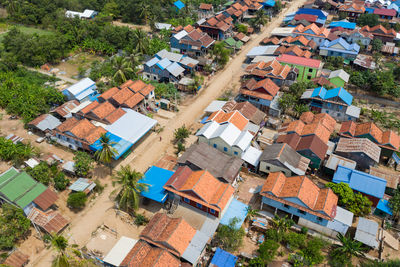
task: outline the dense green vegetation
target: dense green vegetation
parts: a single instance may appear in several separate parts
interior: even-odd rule
[[[24,215],[22,210],[15,207],[9,204],[5,203],[2,206],[0,213],[0,250],[8,250],[13,248],[16,242],[26,236],[30,226],[30,221]]]
[[[241,247],[245,233],[244,229],[241,227],[237,227],[239,220],[239,219],[235,217],[230,220],[230,221],[228,225],[222,225],[222,224],[218,227],[217,232],[213,240],[213,241],[217,247],[218,246],[227,251],[232,252],[236,251],[237,249]]]
[[[76,151],[73,159],[75,164],[74,163],[74,168],[75,174],[79,177],[88,177],[90,172],[93,168],[93,164],[94,160],[93,159],[88,153],[81,151]]]
[[[40,182],[46,185],[53,184],[55,188],[56,189],[60,191],[65,190],[67,186],[69,183],[69,179],[65,178],[65,174],[59,170],[57,164],[54,164],[50,165],[46,162],[43,161],[33,168],[27,168],[27,172],[31,177]]]
[[[76,192],[70,194],[67,200],[67,206],[73,209],[81,209],[86,206],[87,197],[86,193],[82,192]]]
[[[25,144],[21,142],[19,142],[15,144],[10,140],[5,139],[4,137],[0,137],[0,159],[4,161],[11,161],[15,164],[19,164],[23,163],[23,161],[28,159],[33,156],[38,154],[38,151],[29,143]]]
[[[52,87],[44,87],[44,83],[50,79],[52,79],[47,76],[35,73],[22,68],[19,68],[13,71],[9,70],[0,72],[0,107],[5,108],[8,114],[14,114],[20,116],[26,124],[41,114],[46,113],[54,106],[64,102],[64,95]]]

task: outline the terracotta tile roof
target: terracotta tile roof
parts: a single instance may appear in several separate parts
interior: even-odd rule
[[[352,136],[354,136],[356,131],[357,123],[356,123],[352,121],[347,121],[342,123],[339,133],[347,133],[351,135]]]
[[[293,32],[293,33],[298,34],[300,34],[308,36],[315,36],[327,38],[329,34],[330,30],[324,27],[319,27],[315,24],[313,23],[305,27],[302,25],[301,24],[297,26],[296,27]],[[310,30],[314,33],[309,33],[306,31],[311,31]]]
[[[103,119],[115,111],[116,109],[110,102],[106,101],[107,102],[104,102],[92,109],[90,112],[100,119]]]
[[[122,105],[123,103],[134,95],[134,91],[133,93],[128,87],[124,87],[111,97],[110,99],[114,100],[118,105]]]
[[[385,179],[387,181],[387,185],[386,186],[393,189],[397,189],[400,179],[400,173],[387,168],[381,167],[373,167],[371,166],[369,170],[369,174]]]
[[[387,30],[383,25],[377,25],[373,27],[365,26],[361,28],[361,31],[365,31],[373,34],[374,35],[381,36],[385,36],[396,37],[396,33],[397,34],[394,30],[394,29]]]
[[[285,43],[290,44],[297,42],[299,42],[304,46],[308,46],[312,48],[315,48],[316,46],[315,42],[311,40],[309,40],[305,37],[301,35],[296,37],[289,36],[282,39],[281,43]]]
[[[114,87],[109,89],[99,96],[99,98],[101,98],[105,100],[107,100],[111,97],[118,92],[119,92],[120,89],[116,87]]]
[[[144,96],[142,94],[138,93],[136,93],[124,102],[123,105],[128,106],[126,107],[132,108],[134,107],[141,102],[144,98]]]
[[[314,118],[314,114],[310,111],[302,113],[299,119],[301,121],[307,124],[312,123],[312,122]]]
[[[126,85],[127,86],[122,85],[119,87],[123,88],[127,87],[128,88],[132,91],[136,93],[144,89],[147,85],[147,84],[140,80],[136,80],[134,81],[130,80],[125,83]],[[151,85],[148,86],[153,87],[153,89],[155,88]]]
[[[82,112],[80,113],[86,114],[101,104],[97,101],[94,101],[79,111]]]
[[[305,136],[300,138],[300,140],[297,145],[296,150],[297,151],[311,150],[319,159],[323,160],[325,157],[326,153],[328,149],[328,145],[321,140],[318,136],[314,135],[308,135],[310,136]]]
[[[302,50],[299,46],[295,45],[293,45],[288,47],[282,46],[280,46],[274,53],[275,55],[286,54],[293,54],[296,56],[308,58],[310,58],[312,53],[306,50]]]
[[[211,10],[213,6],[212,5],[212,4],[201,3],[199,7],[199,9],[206,10]]]
[[[363,5],[359,5],[354,3],[350,4],[346,4],[339,6],[339,11],[351,12],[358,13],[365,13],[365,7]]]
[[[261,93],[266,93],[272,96],[273,97],[275,97],[279,90],[280,89],[271,79],[267,78],[254,83],[252,80],[255,80],[253,79],[249,80],[247,84],[246,82],[245,88],[246,88],[252,91],[257,91]]]
[[[393,147],[394,149],[398,150],[400,146],[400,137],[393,131],[389,130],[384,132],[383,132],[381,144],[384,145],[389,145]]]
[[[78,121],[78,123],[74,125],[74,127],[68,131],[70,132],[76,137],[81,139],[85,139],[96,127],[96,126],[92,124],[89,120],[85,119],[81,119],[83,120]]]
[[[381,129],[380,129],[372,122],[368,122],[364,123],[361,123],[357,124],[355,133],[355,137],[369,134],[371,136],[377,141],[375,142],[381,143],[382,141],[382,137],[383,133]]]
[[[221,21],[217,23],[216,26],[217,28],[224,32],[228,30],[231,26],[223,21]]]
[[[226,8],[226,12],[230,15],[233,15],[236,11],[234,8],[230,7],[227,9]]]
[[[326,86],[334,87],[336,86],[329,81],[329,80],[324,77],[320,76],[322,77],[316,77],[318,78],[311,79],[311,83],[312,82],[318,86],[323,86],[321,87]]]
[[[303,14],[296,14],[294,18],[294,20],[305,20],[309,22],[317,22],[315,21],[319,18],[318,17],[317,15]]]
[[[16,250],[10,254],[4,262],[3,264],[6,266],[17,267],[21,267],[25,266],[28,262],[29,261],[29,257],[18,250]]]
[[[210,208],[221,212],[224,210],[229,200],[233,195],[234,189],[230,184],[227,184],[220,181],[213,176],[206,170],[196,171],[189,170],[191,168],[184,166],[186,167],[180,167],[167,182],[164,187],[167,190],[181,196],[185,197]]]
[[[289,205],[317,216],[328,220],[332,220],[335,217],[338,198],[330,188],[321,189],[306,176],[301,176],[287,177],[281,173],[270,173],[265,182],[260,193],[263,196],[285,204]],[[305,206],[296,204],[295,202],[289,201],[294,198],[302,202]]]
[[[285,143],[289,145],[291,147],[296,150],[296,148],[301,138],[297,133],[293,133],[289,134],[279,135],[276,141],[278,143]]]
[[[245,128],[249,121],[249,120],[238,111],[237,110],[226,113],[222,110],[220,110],[211,114],[208,119],[210,121],[214,121],[220,124],[227,123],[231,123],[234,125],[241,131]]]
[[[287,76],[291,69],[291,67],[286,65],[280,64],[277,60],[273,60],[268,62],[260,62],[252,64],[246,67],[246,72],[250,73],[249,74],[261,77],[268,77],[280,79],[286,79]]]
[[[264,39],[263,39],[261,43],[264,44],[269,44],[278,45],[280,43],[280,39],[279,39],[276,37],[268,37]]]
[[[209,24],[211,26],[215,26],[218,22],[218,20],[214,17],[212,17],[206,21],[208,25]]]
[[[257,98],[262,99],[268,100],[270,101],[274,98],[271,95],[265,94],[255,91],[248,90],[244,89],[240,89],[240,94],[245,95],[246,95]]]
[[[242,6],[243,5],[239,5],[241,4],[237,2],[231,6],[237,10],[241,10]]]
[[[105,118],[106,121],[111,124],[118,120],[121,117],[125,114],[127,113],[123,110],[124,109],[119,108],[117,109],[111,113],[106,117]]]
[[[177,257],[181,257],[189,245],[195,234],[196,230],[189,225],[183,218],[172,218],[168,217],[165,213],[156,213],[140,234],[140,238],[158,247],[167,249],[171,253],[177,256]]]
[[[85,139],[86,139],[89,144],[93,144],[95,142],[99,139],[101,135],[107,133],[107,132],[104,128],[100,127],[97,127],[87,135]]]
[[[121,262],[120,266],[133,267],[158,267],[177,266],[181,265],[180,261],[166,250],[151,246],[145,241],[139,240],[126,256],[122,262]]]
[[[379,146],[367,138],[342,138],[344,137],[340,138],[335,150],[335,152],[339,155],[345,156],[345,158],[348,154],[355,153],[362,153],[367,156],[371,159],[378,163],[380,158],[381,150]]]
[[[71,117],[66,120],[56,128],[58,131],[63,132],[70,131],[79,121],[75,117]]]
[[[222,108],[225,112],[229,112],[235,110],[237,110],[250,121],[256,124],[256,125],[260,125],[262,121],[264,121],[266,114],[260,110],[255,106],[249,102],[247,101],[242,102],[238,103],[236,101],[232,100],[233,101],[228,101]]]
[[[58,195],[54,192],[48,188],[45,191],[36,198],[35,198],[33,202],[37,205],[43,210],[45,211],[52,205],[53,205],[58,198]]]
[[[320,123],[313,123],[305,126],[303,130],[301,135],[304,136],[313,135],[317,136],[325,143],[327,143],[329,140],[331,132],[324,126]]]
[[[292,133],[294,132],[300,135],[301,136],[303,132],[305,125],[301,120],[298,120],[291,122],[288,126],[286,130],[287,133]]]
[[[191,32],[194,30],[193,26],[189,25],[188,25],[183,28],[186,32],[190,33]]]

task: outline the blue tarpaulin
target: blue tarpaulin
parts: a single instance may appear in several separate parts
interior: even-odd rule
[[[238,258],[235,256],[226,251],[219,248],[217,248],[217,249],[211,261],[211,262],[210,266],[223,267],[234,267]]]
[[[350,29],[355,29],[356,27],[356,23],[349,22],[345,21],[335,21],[331,22],[328,26],[328,28],[343,27],[341,28]]]
[[[153,200],[162,203],[164,203],[167,197],[167,193],[165,191],[163,187],[169,179],[175,172],[154,166],[150,167],[144,175],[144,177],[138,182],[143,183],[148,185],[148,190],[141,192],[142,196]]]
[[[206,116],[201,120],[201,124],[205,124],[207,121],[209,117],[210,116]]]
[[[390,207],[389,208],[389,204],[388,200],[382,199],[378,202],[378,204],[376,208],[381,211],[387,214],[392,215],[392,211]]]
[[[271,7],[275,6],[275,1],[273,0],[266,0],[262,3],[264,6],[268,6]]]
[[[186,5],[181,1],[179,0],[175,2],[174,1],[174,6],[180,10]]]
[[[115,149],[116,149],[117,153],[113,158],[116,160],[120,158],[123,154],[131,148],[133,144],[109,132],[107,132],[106,135],[107,136],[110,138],[110,142],[115,143],[111,146]],[[96,151],[102,148],[100,141],[100,137],[96,142],[89,146],[92,151]]]
[[[239,221],[236,225],[238,229],[239,228],[241,227],[247,215],[247,205],[241,202],[236,199],[233,199],[225,213],[220,222],[221,224],[225,225],[229,225],[230,220],[234,218],[235,217],[239,219]]]

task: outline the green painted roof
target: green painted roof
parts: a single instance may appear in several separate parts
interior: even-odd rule
[[[241,48],[243,44],[243,42],[241,41],[237,41],[236,44],[236,48]]]
[[[233,2],[235,1],[230,1],[226,3],[225,2],[224,6],[229,6],[235,3]]]
[[[18,174],[18,172],[15,168],[11,168],[5,172],[4,173],[0,175],[0,188],[3,183],[17,174]]]
[[[36,181],[25,172],[20,173],[14,169],[10,169],[6,172],[0,176],[0,191],[1,195],[9,201],[13,202],[19,206],[19,207],[23,208],[30,203],[42,193],[46,190],[47,187],[40,183]]]
[[[230,46],[235,46],[236,42],[231,36],[230,38],[226,39],[225,42],[226,43]]]

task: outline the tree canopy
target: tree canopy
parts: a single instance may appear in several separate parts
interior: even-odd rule
[[[7,203],[3,203],[0,213],[0,250],[7,250],[12,249],[17,241],[22,238],[26,235],[29,229],[30,225],[30,221],[24,215],[22,209],[19,209]]]

